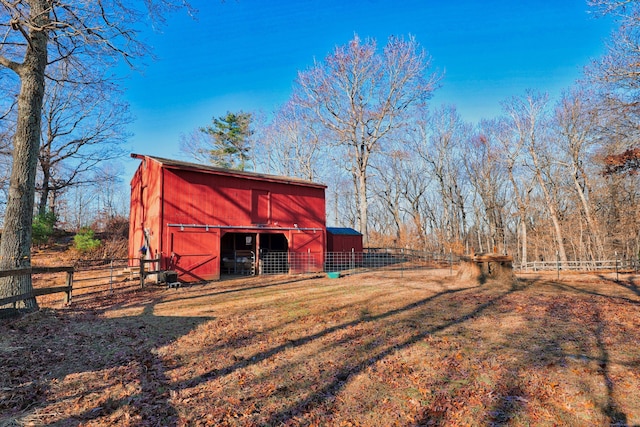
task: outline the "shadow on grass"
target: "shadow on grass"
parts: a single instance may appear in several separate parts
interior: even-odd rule
[[[563,282],[553,281],[542,281],[541,282],[559,290],[579,293],[613,299],[621,300],[628,303],[636,305],[640,305],[640,300],[634,299],[628,297],[616,295],[611,295],[591,290],[586,289]],[[605,282],[617,285],[634,292],[632,285],[630,288],[628,282],[622,282],[610,279],[611,278],[602,278]]]
[[[124,423],[123,416],[146,425],[176,425],[177,413],[169,401],[169,384],[162,362],[155,353],[156,349],[187,334],[199,325],[214,318],[155,316],[152,311],[159,298],[146,299],[145,303],[132,305],[141,309],[141,313],[133,316],[112,318],[103,316],[105,310],[73,308],[61,312],[53,310],[43,310],[0,325],[0,346],[20,349],[19,353],[4,355],[0,373],[0,389],[7,391],[0,400],[0,426],[12,422],[76,426],[92,420],[107,424]],[[121,399],[104,392],[110,388],[135,387],[137,392],[121,392]],[[75,378],[73,391],[56,389]],[[51,401],[51,396],[64,395],[59,401]],[[131,305],[125,302],[113,306]],[[73,413],[65,416],[71,408]],[[39,413],[43,407],[46,413]]]
[[[473,310],[464,315],[456,317],[449,321],[429,328],[414,335],[400,343],[385,348],[368,358],[357,363],[348,363],[335,373],[335,380],[329,383],[293,406],[284,409],[271,415],[267,422],[267,425],[285,423],[298,413],[308,411],[312,408],[334,399],[341,390],[346,386],[350,377],[362,373],[368,368],[386,358],[415,344],[429,336],[465,322],[479,315],[515,290],[512,289],[480,305]],[[421,307],[442,297],[475,288],[473,287],[441,292],[433,296],[409,305],[400,309],[391,311],[382,315],[372,317],[362,321],[372,321]],[[431,418],[431,413],[418,421],[418,425],[425,425],[435,422],[440,422],[441,420]]]
[[[196,386],[201,383],[227,375],[239,369],[245,368],[250,365],[259,363],[284,351],[292,348],[299,347],[341,330],[356,326],[360,324],[378,321],[392,316],[424,306],[441,297],[473,288],[460,288],[462,289],[449,290],[438,293],[434,295],[412,303],[400,308],[396,309],[374,316],[365,316],[359,319],[347,322],[327,328],[317,333],[291,340],[284,344],[274,347],[270,350],[258,353],[237,362],[224,368],[213,370],[192,379],[181,386],[181,388],[188,388]]]
[[[603,413],[609,418],[611,426],[628,426],[626,414],[619,409],[614,397],[614,383],[611,377],[610,366],[610,359],[608,350],[604,340],[604,323],[599,310],[593,313],[596,328],[594,332],[599,353],[599,359],[598,364],[606,389],[606,403],[602,409]]]
[[[596,374],[600,376],[606,391],[605,395],[598,395],[588,382],[589,375],[585,374],[585,379],[575,378],[576,383],[583,391],[588,402],[598,407],[610,426],[628,426],[628,416],[621,410],[614,396],[615,383],[611,374],[611,362],[606,340],[613,341],[613,337],[605,331],[608,319],[603,318],[600,305],[607,302],[589,299],[573,300],[565,298],[568,294],[558,294],[544,308],[544,312],[533,311],[524,315],[526,323],[514,333],[506,336],[503,344],[504,348],[518,351],[523,356],[512,364],[512,375],[501,379],[508,391],[502,393],[490,413],[491,417],[490,426],[514,425],[514,418],[528,405],[542,405],[545,394],[554,392],[543,389],[547,382],[546,378],[526,378],[528,373],[545,373],[556,370],[563,371],[577,369],[584,373],[589,363],[597,364]],[[530,285],[546,285],[564,292],[611,297],[599,293],[552,281],[533,280]],[[617,361],[617,365],[633,369],[637,368],[637,363]],[[626,302],[637,305],[637,301],[622,298]],[[527,380],[534,382],[527,387],[523,387]],[[530,309],[537,303],[532,300]],[[614,339],[625,339],[620,336]]]
[[[640,288],[633,278],[631,278],[627,281],[609,278],[603,275],[598,276],[604,281],[613,283],[626,289],[634,293],[638,296],[640,296]]]
[[[523,284],[516,281],[512,287],[481,303],[465,313],[448,317],[441,323],[434,325],[418,321],[430,311],[430,307],[438,306],[441,299],[443,304],[452,303],[446,298],[482,287],[476,286],[445,290],[398,308],[375,315],[363,312],[360,318],[326,328],[316,333],[290,340],[283,344],[247,356],[224,367],[212,370],[193,378],[187,379],[177,386],[181,389],[192,388],[206,382],[212,381],[273,358],[283,352],[298,348],[340,332],[371,325],[375,328],[384,327],[383,320],[392,323],[398,323],[394,318],[412,312],[412,318],[400,321],[412,323],[409,327],[418,330],[403,341],[392,343],[382,341],[367,345],[366,358],[355,357],[337,361],[338,365],[333,368],[326,384],[320,387],[314,387],[312,393],[302,398],[294,398],[295,402],[279,410],[267,415],[267,418],[260,421],[261,425],[279,425],[293,422],[295,417],[333,400],[347,384],[353,376],[357,375],[386,358],[414,345],[425,338],[466,322],[480,315],[510,294],[523,288]],[[347,334],[331,345],[346,345],[350,339]]]
[[[238,280],[239,283],[237,288],[227,289],[214,289],[210,292],[191,296],[185,296],[181,294],[177,294],[175,298],[168,298],[163,301],[165,302],[178,301],[185,301],[210,297],[241,293],[270,288],[277,288],[285,285],[301,283],[302,287],[306,281],[318,279],[321,276],[309,276],[305,277],[288,278],[285,280],[279,280],[271,283],[246,285],[243,280]],[[236,278],[223,281],[211,282],[205,283],[205,286],[209,284],[215,285],[232,283]],[[188,285],[183,288],[189,289],[190,286]],[[199,285],[191,285],[195,287]]]

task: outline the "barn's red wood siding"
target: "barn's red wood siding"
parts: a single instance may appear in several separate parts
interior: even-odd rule
[[[149,156],[132,155],[142,161],[131,182],[131,219],[129,252],[131,257],[137,256],[139,248],[145,244],[144,230],[148,231],[150,256],[158,255],[162,260],[160,269],[177,269],[181,280],[188,281],[219,279],[221,271],[221,240],[226,233],[282,234],[286,237],[289,252],[312,254],[321,270],[326,242],[326,229],[324,185],[277,177],[229,171]]]

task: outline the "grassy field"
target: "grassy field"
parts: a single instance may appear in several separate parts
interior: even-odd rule
[[[73,304],[67,308],[49,308],[17,319],[0,321],[0,426],[25,425],[62,425],[369,426],[468,425],[477,426],[528,425],[607,426],[640,425],[640,276],[621,276],[619,281],[594,275],[556,277],[522,276],[516,281],[478,283],[449,276],[449,270],[419,270],[415,271],[364,273],[336,279],[300,276],[259,277],[230,280],[169,290],[158,287],[117,293]]]

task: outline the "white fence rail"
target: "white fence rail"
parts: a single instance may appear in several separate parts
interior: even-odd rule
[[[514,269],[521,272],[552,271],[581,271],[585,272],[594,271],[638,271],[640,265],[638,260],[619,259],[615,260],[587,261],[568,261],[564,262],[558,261],[535,261],[526,263],[514,264]]]

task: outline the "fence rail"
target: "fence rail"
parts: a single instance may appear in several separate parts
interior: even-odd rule
[[[82,260],[76,263],[76,274],[74,278],[74,299],[82,299],[104,295],[109,295],[116,291],[141,287],[140,276],[140,266],[147,263],[140,264],[140,258],[120,258],[114,259]],[[151,272],[146,271],[143,276],[147,276]],[[155,262],[158,260],[151,260]]]
[[[631,259],[613,259],[615,260],[583,261],[536,261],[524,263],[514,264],[514,269],[521,272],[538,271],[581,271],[585,272],[594,271],[638,271],[640,268],[640,264],[638,260]]]
[[[69,304],[71,302],[73,286],[73,281],[74,267],[66,266],[62,267],[34,267],[17,269],[5,270],[0,271],[0,278],[7,277],[19,276],[37,274],[48,274],[64,272],[67,273],[66,283],[65,286],[60,286],[40,288],[34,288],[31,292],[3,298],[0,299],[0,307],[11,304],[15,307],[18,302],[33,298],[40,296],[65,292],[64,303]]]

